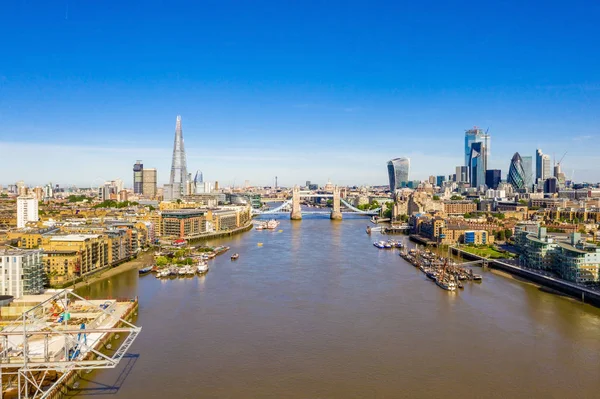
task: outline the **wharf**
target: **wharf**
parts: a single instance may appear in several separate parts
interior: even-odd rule
[[[437,243],[421,236],[416,234],[410,234],[409,237],[410,240],[416,242],[423,244],[427,246],[437,246]]]
[[[528,280],[532,282],[570,296],[583,302],[587,303],[600,308],[600,291],[595,291],[590,289],[553,276],[544,275],[539,273],[534,270],[528,269],[499,260],[492,260],[460,250],[459,248],[451,247],[452,252],[460,255],[467,259],[480,260],[487,260],[488,266]]]
[[[247,225],[231,230],[212,233],[206,234],[199,236],[187,239],[188,242],[193,243],[206,240],[225,237],[229,237],[235,234],[250,231],[253,227],[253,223],[249,222]]]

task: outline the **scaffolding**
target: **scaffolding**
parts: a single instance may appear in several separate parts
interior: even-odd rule
[[[38,399],[54,397],[77,371],[112,368],[117,366],[141,331],[141,327],[136,326],[124,319],[133,308],[133,304],[126,306],[116,300],[90,301],[68,290],[59,292],[26,311],[17,319],[0,331],[0,399],[7,393],[13,396],[16,389],[18,399]]]

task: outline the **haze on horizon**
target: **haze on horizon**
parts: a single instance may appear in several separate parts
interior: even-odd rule
[[[504,179],[513,152],[533,156],[537,147],[559,159],[566,150],[563,172],[578,181],[600,181],[600,57],[596,43],[600,33],[600,3],[580,0],[567,6],[526,4],[510,0],[501,4],[429,2],[425,4],[398,4],[394,2],[308,2],[285,4],[278,2],[212,2],[112,1],[59,4],[41,1],[0,4],[0,33],[5,40],[0,65],[0,148],[3,153],[0,185],[22,180],[29,184],[55,183],[88,186],[120,177],[131,187],[133,163],[140,158],[146,167],[157,167],[159,183],[168,181],[176,115],[181,114],[189,171],[203,170],[205,180],[231,184],[272,185],[277,175],[280,185],[302,184],[307,180],[320,183],[385,185],[387,181],[386,161],[399,156],[411,157],[411,179],[450,174],[462,163],[464,131],[476,125],[488,130],[492,138],[490,168],[502,169]]]

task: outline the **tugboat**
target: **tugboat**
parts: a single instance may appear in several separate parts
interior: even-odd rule
[[[239,258],[239,254],[237,253],[236,253],[231,256],[231,260],[237,260]]]

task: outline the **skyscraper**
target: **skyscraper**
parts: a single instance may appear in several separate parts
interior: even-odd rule
[[[486,179],[485,177],[486,182],[485,183],[488,188],[495,190],[497,189],[499,184],[501,180],[501,170],[493,169],[494,170],[490,169],[486,171]]]
[[[534,182],[533,165],[533,160],[532,156],[523,156],[521,157],[522,161],[523,169],[524,174],[525,186],[530,191],[532,187]]]
[[[389,179],[390,191],[394,192],[395,190],[406,186],[408,182],[409,171],[410,167],[410,158],[401,157],[390,160],[387,165]]]
[[[483,161],[487,169],[487,167],[489,150],[490,146],[490,136],[485,132],[481,129],[475,127],[465,131],[465,166],[469,167],[471,152],[471,148],[472,144],[478,142],[483,143],[485,150],[483,154]]]
[[[477,188],[485,184],[485,176],[486,170],[484,158],[485,150],[485,144],[482,142],[473,142],[471,145],[471,151],[469,165],[470,176],[469,179],[471,186]]]
[[[134,193],[137,194],[142,194],[143,190],[143,165],[141,160],[139,160],[134,164],[133,169],[133,185]]]
[[[551,160],[549,155],[543,153],[541,149],[536,149],[536,174],[535,176],[539,183],[547,179],[552,176],[551,165]]]
[[[153,168],[144,168],[142,172],[143,172],[143,176],[142,193],[146,198],[155,198],[157,194],[157,170]]]
[[[165,189],[165,199],[168,200],[181,198],[185,193],[186,188],[187,172],[186,157],[183,137],[181,125],[181,116],[178,115],[176,121],[176,126],[173,151],[172,164],[169,184]]]
[[[477,146],[477,152],[480,156],[479,163],[482,167],[483,171],[483,179],[485,179],[485,170],[487,170],[490,146],[490,136],[481,129],[476,127],[465,131],[465,166],[470,169],[471,165],[471,155],[474,144],[481,143],[481,146]],[[467,178],[473,187],[474,186],[470,179],[473,174],[470,170],[467,174]],[[482,183],[477,185],[482,185]]]
[[[520,155],[517,151],[513,156],[511,160],[509,171],[507,177],[507,182],[513,186],[516,190],[525,188],[525,173],[523,167],[523,162]]]
[[[468,170],[469,170],[468,166],[457,166],[455,175],[456,177],[455,181],[458,182],[462,182],[464,183],[469,181]]]
[[[558,179],[552,176],[547,178],[544,182],[544,193],[553,194],[557,192],[558,192]]]

